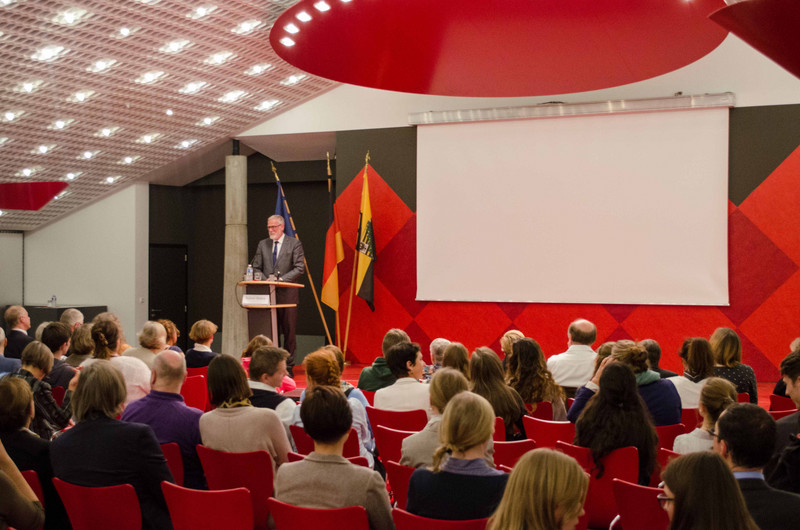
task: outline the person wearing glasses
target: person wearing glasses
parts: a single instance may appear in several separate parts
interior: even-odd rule
[[[299,240],[284,233],[285,221],[281,215],[273,215],[268,218],[267,225],[269,237],[260,241],[252,262],[253,270],[261,273],[265,278],[288,282],[301,282],[305,269],[305,263],[303,246]],[[294,304],[293,307],[281,308],[277,310],[278,330],[279,335],[283,335],[283,348],[291,354],[287,360],[287,371],[292,378],[296,345],[297,304],[299,303],[299,290],[294,288],[276,289],[276,304]]]

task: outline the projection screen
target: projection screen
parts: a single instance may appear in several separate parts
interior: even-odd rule
[[[728,305],[727,222],[728,108],[705,109],[479,122],[418,126],[417,181],[417,300],[652,304]]]

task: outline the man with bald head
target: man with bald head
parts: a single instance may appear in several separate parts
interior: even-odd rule
[[[547,361],[547,368],[551,372],[556,383],[562,387],[568,397],[574,397],[577,389],[587,383],[593,375],[595,360],[597,356],[596,352],[592,350],[591,346],[596,340],[597,330],[594,324],[584,319],[578,319],[569,324],[568,331],[568,349],[563,353],[551,356]]]
[[[203,412],[198,409],[187,406],[180,392],[182,385],[186,378],[186,365],[182,354],[171,350],[164,350],[156,355],[153,364],[150,394],[128,404],[120,420],[147,424],[153,429],[160,444],[175,442],[180,446],[184,467],[184,485],[189,488],[198,489],[207,489],[201,465],[196,452],[196,445],[202,443],[199,428],[199,420]]]

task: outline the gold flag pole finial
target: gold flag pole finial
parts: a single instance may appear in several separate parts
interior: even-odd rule
[[[368,165],[369,163],[370,158],[370,154],[368,150],[365,157],[365,164]]]
[[[273,161],[270,161],[272,171],[277,181],[280,181],[276,168]]]
[[[332,176],[331,168],[330,163],[330,153],[328,152],[326,152],[327,162],[327,174],[329,177]]]

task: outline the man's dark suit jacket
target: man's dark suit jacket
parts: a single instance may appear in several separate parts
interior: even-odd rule
[[[660,368],[654,368],[652,370],[658,373],[662,379],[664,379],[677,376],[678,374],[674,372]]]
[[[9,358],[20,359],[22,352],[27,345],[34,340],[25,332],[18,330],[10,330],[7,335],[7,344],[4,355]]]
[[[259,242],[252,264],[255,271],[259,271],[266,276],[279,272],[282,280],[289,282],[300,282],[305,271],[304,252],[301,242],[295,238],[285,235],[275,266],[272,263],[273,240],[267,238]],[[276,303],[299,303],[299,289],[295,288],[276,289]]]
[[[131,484],[135,489],[141,507],[144,529],[172,529],[168,511],[161,489],[162,480],[174,482],[154,433],[150,427],[143,424],[122,422],[114,419],[104,417],[82,421],[51,442],[50,453],[54,476],[70,483],[92,487]]]
[[[758,527],[762,530],[792,530],[798,527],[797,519],[800,514],[800,495],[770,488],[764,480],[754,478],[738,479],[739,485],[750,513]]]

